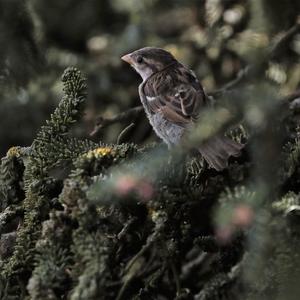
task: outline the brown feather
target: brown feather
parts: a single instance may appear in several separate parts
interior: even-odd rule
[[[226,137],[222,137],[218,136],[219,137],[214,137],[209,140],[201,145],[198,149],[201,154],[211,167],[217,169],[215,170],[220,171],[228,166],[228,160],[230,156],[236,157],[240,155],[240,151],[245,146]]]
[[[182,125],[184,124],[188,125],[192,119],[196,119],[201,109],[205,104],[205,94],[200,84],[196,78],[189,74],[191,72],[179,63],[173,65],[166,69],[151,76],[145,83],[143,88],[145,96],[155,100],[148,103],[152,115],[158,112],[163,113],[164,117],[171,122]]]

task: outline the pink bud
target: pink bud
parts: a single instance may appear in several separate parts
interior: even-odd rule
[[[136,187],[137,183],[137,179],[129,175],[124,175],[117,180],[116,185],[116,190],[119,195],[124,196],[131,192]]]
[[[244,228],[248,227],[251,225],[254,218],[254,212],[252,208],[249,205],[245,204],[239,204],[234,210],[233,214],[232,223],[236,226]]]

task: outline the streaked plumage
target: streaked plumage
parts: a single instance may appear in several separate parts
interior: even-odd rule
[[[139,94],[148,118],[157,135],[167,143],[169,147],[180,143],[186,130],[190,129],[199,116],[201,109],[210,104],[200,83],[192,71],[188,69],[177,61],[169,52],[158,48],[146,47],[123,56],[122,59],[132,65],[144,80],[139,87]],[[229,156],[238,156],[243,145],[237,143],[225,137],[217,136],[202,144],[198,149],[210,166],[218,170],[225,169]]]

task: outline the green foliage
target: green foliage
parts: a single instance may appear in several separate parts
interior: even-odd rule
[[[299,292],[299,285],[295,283],[299,280],[300,273],[299,254],[298,248],[300,244],[299,227],[299,215],[297,212],[297,205],[299,202],[298,196],[293,193],[288,193],[279,200],[274,202],[271,214],[263,209],[258,216],[258,223],[262,226],[255,226],[250,236],[251,245],[249,254],[243,263],[245,264],[244,268],[249,268],[246,277],[246,283],[251,285],[251,289],[248,291],[249,295],[249,299],[253,299],[254,295],[258,294],[265,299],[274,299],[275,296],[279,299],[297,299]],[[258,271],[261,275],[259,280],[253,280]],[[276,236],[276,241],[273,240]],[[253,265],[255,266],[255,271]]]
[[[86,82],[79,71],[71,68],[66,70],[62,77],[62,80],[64,84],[64,91],[65,95],[59,105],[46,123],[41,129],[32,145],[31,166],[28,176],[46,175],[49,169],[59,165],[62,162],[66,162],[75,158],[80,154],[95,146],[91,141],[81,141],[71,138],[65,138],[67,133],[72,125],[80,118],[82,111],[82,106],[86,97]]]
[[[64,291],[62,287],[66,287],[70,282],[67,270],[71,263],[70,242],[70,227],[67,223],[68,219],[61,213],[57,212],[56,214],[51,213],[50,219],[44,222],[43,225],[41,237],[36,245],[36,249],[37,253],[35,259],[35,264],[31,278],[28,283],[28,291],[32,299],[57,299],[59,295],[63,295]]]
[[[22,198],[22,187],[23,181],[22,177],[24,166],[22,161],[20,157],[19,149],[16,147],[10,149],[6,157],[1,160],[0,171],[0,195],[1,201],[0,212],[4,210],[8,206],[14,203],[18,203]]]
[[[291,262],[298,259],[295,248],[298,243],[298,199],[295,193],[288,194],[279,202],[275,202],[271,211],[264,207],[265,215],[260,210],[267,194],[265,186],[245,188],[248,171],[247,157],[230,164],[228,171],[219,174],[207,168],[204,162],[188,156],[184,163],[174,152],[171,156],[162,148],[152,146],[139,149],[135,144],[110,145],[98,144],[68,136],[70,128],[81,116],[85,98],[85,82],[77,68],[68,68],[63,76],[65,94],[58,107],[38,134],[30,149],[12,148],[1,164],[3,204],[2,227],[14,237],[12,244],[6,243],[6,250],[1,260],[1,281],[6,298],[23,297],[28,293],[30,299],[58,299],[68,294],[71,299],[144,299],[159,298],[162,292],[167,298],[188,299],[193,296],[198,299],[237,299],[242,292],[243,280],[242,271],[248,270],[249,256],[261,267],[265,266],[269,270],[263,286],[250,284],[244,295],[275,294],[274,285],[280,286],[279,293],[295,286],[287,280],[291,271],[298,277],[298,272]],[[273,234],[282,236],[283,246],[262,247],[259,251],[250,245],[249,254],[245,254],[245,238],[269,237]],[[244,139],[245,133],[240,129],[231,133],[238,139]],[[271,221],[271,227],[262,236],[261,225]],[[250,267],[245,280],[255,275]],[[265,255],[273,253],[271,259],[261,260]],[[220,204],[216,214],[215,207],[218,197]],[[216,224],[212,222],[211,214],[215,214]],[[285,269],[279,272],[280,264],[286,265]],[[7,193],[9,185],[13,188],[11,194]],[[216,236],[213,235],[212,227],[216,226]],[[68,172],[60,171],[68,165]],[[258,223],[250,230],[254,221]],[[288,172],[285,178],[291,179]],[[21,205],[17,209],[13,205]],[[15,225],[9,227],[9,222]]]
[[[290,175],[290,176],[296,171],[297,171],[296,169],[299,164],[300,154],[300,144],[298,136],[294,141],[293,143],[289,143],[287,146],[287,161],[286,166],[288,175]]]
[[[9,54],[9,49],[21,49],[17,67],[22,66],[23,89],[10,92],[11,84],[5,84],[3,102],[8,103],[15,97],[22,103],[28,100],[46,102],[61,97],[58,106],[38,132],[30,147],[12,147],[1,161],[0,172],[0,299],[96,299],[198,299],[202,300],[273,299],[295,300],[299,298],[300,261],[299,166],[299,131],[295,101],[289,110],[284,95],[294,91],[300,84],[295,58],[299,52],[299,38],[294,33],[273,53],[280,38],[271,36],[279,29],[285,30],[295,24],[298,4],[294,1],[279,4],[271,11],[272,1],[263,0],[243,1],[139,1],[90,1],[89,6],[78,0],[56,1],[49,7],[40,1],[32,0],[26,2],[0,0],[0,7],[19,8],[17,23],[26,27],[18,43],[6,44],[2,50],[0,78],[12,78],[13,85],[19,81],[13,61],[14,53]],[[141,147],[136,143],[109,144],[127,124],[112,126],[100,132],[102,143],[82,138],[77,125],[82,120],[86,102],[93,102],[94,107],[87,107],[85,120],[93,119],[95,108],[101,108],[104,118],[131,106],[136,96],[136,78],[126,73],[115,61],[124,51],[148,44],[163,45],[196,71],[208,91],[234,78],[240,70],[237,80],[212,93],[221,104],[214,110],[206,111],[199,122],[201,129],[194,132],[194,140],[219,131],[240,142],[247,143],[240,157],[230,159],[228,169],[218,172],[209,168],[203,159],[192,153],[188,155],[180,149],[169,150],[154,143]],[[44,34],[45,57],[49,68],[38,80],[33,80],[30,57],[35,50],[35,33]],[[129,121],[136,124],[130,130],[130,141],[145,141],[149,131],[142,114]],[[89,98],[86,80],[77,68],[68,67],[62,75],[63,96],[58,92],[57,71],[74,62],[85,69],[89,79]],[[7,34],[12,35],[17,25],[11,24],[10,13],[3,10],[0,28],[9,29]],[[53,10],[56,15],[72,15],[72,22],[52,18]],[[273,24],[282,8],[286,18],[277,24]],[[234,126],[240,116],[243,125]],[[253,63],[246,69],[242,69],[246,63]]]
[[[6,165],[7,160],[17,159],[26,161],[26,166],[24,176],[25,185],[23,195],[25,194],[25,198],[22,204],[24,211],[24,218],[19,227],[16,238],[16,243],[13,254],[5,263],[1,271],[1,278],[9,278],[8,283],[13,285],[19,280],[20,276],[24,276],[32,268],[36,242],[41,233],[41,222],[47,218],[51,206],[49,193],[54,193],[58,183],[52,178],[48,176],[48,171],[54,166],[59,165],[62,157],[66,160],[72,160],[74,154],[66,149],[65,155],[56,155],[58,150],[57,146],[61,141],[61,137],[65,135],[72,124],[80,117],[85,96],[85,82],[80,73],[75,69],[67,69],[63,76],[65,96],[62,100],[59,106],[52,115],[46,126],[43,126],[32,145],[28,155],[22,154],[18,148],[9,150],[8,156],[2,166],[3,174],[17,174],[22,179],[24,168],[12,164],[10,172]],[[81,142],[73,140],[78,152],[83,152],[94,144],[89,142]],[[3,182],[3,195],[7,188],[12,189],[14,182],[12,176],[6,176],[6,182]],[[60,146],[67,145],[66,142],[70,139],[64,139],[65,144],[60,144]]]

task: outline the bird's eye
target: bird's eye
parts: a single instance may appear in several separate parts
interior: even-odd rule
[[[143,60],[142,56],[138,56],[137,59],[137,63],[140,64],[144,61]]]

